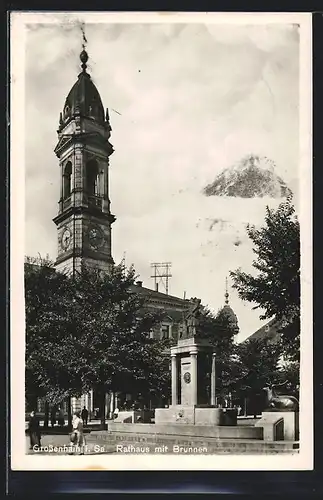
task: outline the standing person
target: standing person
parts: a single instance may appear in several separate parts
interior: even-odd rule
[[[89,413],[85,406],[84,406],[81,413],[81,416],[83,423],[84,426],[87,426],[88,421],[88,417]]]
[[[77,415],[78,420],[77,427],[77,431],[78,439],[77,444],[80,448],[80,454],[83,455],[84,453],[83,448],[85,445],[85,439],[83,429],[83,422],[81,418],[81,412],[77,412],[76,417]]]
[[[41,446],[41,435],[39,421],[38,417],[36,416],[34,411],[31,411],[29,419],[28,430],[30,438],[30,449],[34,449],[32,447],[36,445]]]
[[[78,414],[74,413],[72,419],[72,431],[70,434],[70,445],[71,447],[76,446],[78,437],[77,432],[78,422],[77,415]]]
[[[59,426],[64,427],[65,423],[65,418],[63,408],[60,407],[59,409],[58,420],[58,424]]]
[[[83,423],[81,418],[81,412],[78,411],[74,413],[72,423],[72,432],[70,435],[70,445],[71,447],[75,446],[80,448],[80,454],[83,455],[84,453],[83,448],[85,445],[85,440],[83,432]]]

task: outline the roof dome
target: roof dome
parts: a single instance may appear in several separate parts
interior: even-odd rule
[[[238,320],[236,315],[230,305],[226,304],[225,304],[222,309],[225,313],[226,316],[233,322],[238,324]]]
[[[236,330],[237,334],[239,330],[238,323],[238,318],[229,304],[229,303],[228,281],[226,277],[225,303],[225,304],[222,308],[221,312],[222,316],[225,316],[228,322],[231,324],[232,328]]]
[[[104,110],[100,95],[90,76],[86,71],[86,63],[88,59],[88,53],[84,50],[80,53],[80,57],[82,64],[82,72],[78,75],[78,79],[70,91],[66,99],[62,118],[64,123],[65,122],[76,114],[81,114],[82,116],[90,118],[100,123],[104,124]]]

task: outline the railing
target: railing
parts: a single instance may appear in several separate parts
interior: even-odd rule
[[[102,210],[102,198],[98,196],[88,196],[88,205],[92,207],[98,208],[98,209]]]
[[[99,210],[102,210],[103,204],[103,199],[99,196],[91,195],[93,196],[88,196],[84,193],[83,199],[77,197],[74,202],[76,207],[77,206],[81,205],[79,204],[87,203],[89,207],[95,208]],[[72,195],[67,198],[60,201],[61,210],[64,211],[68,209],[68,208],[72,206]]]

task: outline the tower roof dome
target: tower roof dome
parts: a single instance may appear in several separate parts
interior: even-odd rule
[[[238,332],[238,320],[236,315],[233,310],[229,304],[229,299],[228,284],[228,280],[226,277],[225,288],[225,304],[222,309],[223,312],[231,324],[236,326]]]
[[[88,59],[88,54],[84,49],[79,56],[82,63],[82,72],[78,75],[78,79],[73,86],[68,95],[65,101],[63,113],[63,123],[77,114],[87,117],[103,124],[104,122],[104,110],[101,98],[99,93],[90,76],[86,70],[86,63]]]
[[[225,311],[227,317],[229,317],[232,321],[236,321],[237,323],[237,317],[233,310],[229,304],[225,304],[222,309]]]

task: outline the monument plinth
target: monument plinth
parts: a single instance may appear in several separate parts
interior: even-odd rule
[[[171,406],[167,408],[156,408],[155,413],[155,424],[178,423],[201,425],[221,425],[222,410],[215,407],[216,373],[216,355],[213,347],[208,340],[203,338],[199,333],[199,313],[200,301],[193,301],[191,310],[183,321],[180,337],[176,346],[171,348],[171,383],[172,393]]]
[[[299,402],[295,397],[287,394],[283,395],[277,394],[274,388],[285,385],[285,383],[273,385],[270,387],[265,387],[264,390],[267,395],[267,406],[266,410],[262,412],[262,418],[255,424],[258,426],[263,427],[264,439],[268,441],[274,441],[279,439],[283,439],[287,441],[297,441],[299,438]]]

